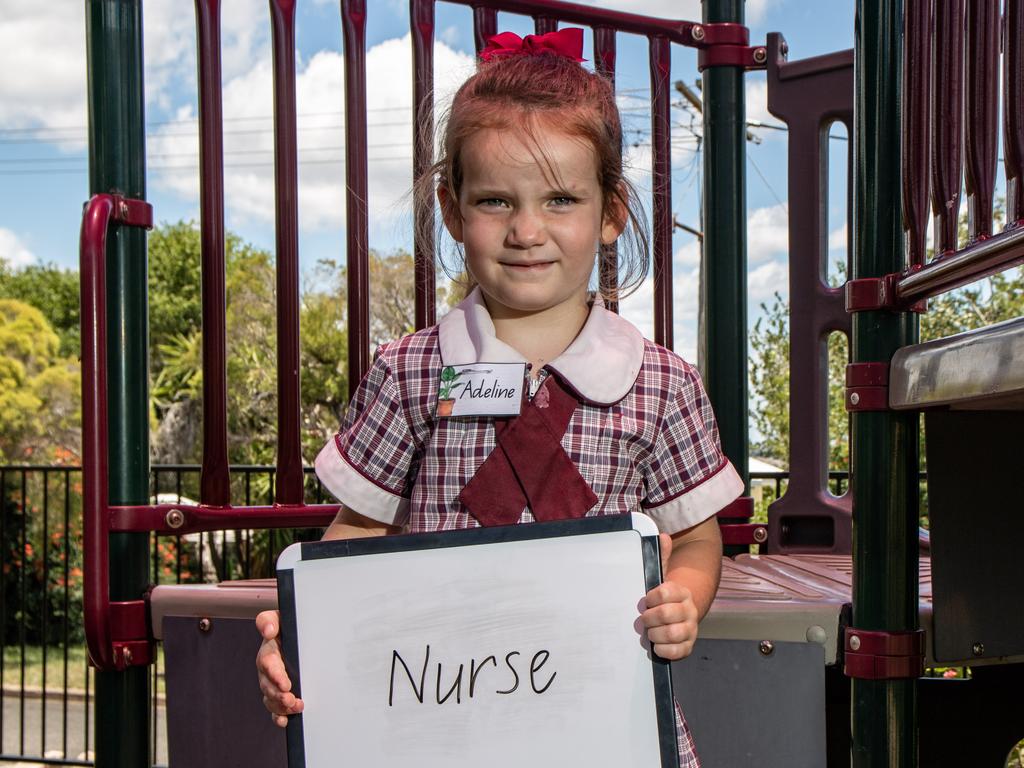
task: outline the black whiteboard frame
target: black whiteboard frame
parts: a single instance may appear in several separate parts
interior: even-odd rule
[[[300,561],[304,561],[418,550],[426,550],[637,530],[632,515],[624,514],[559,521],[422,533],[300,543]],[[662,768],[679,768],[679,757],[670,662],[659,657],[650,648],[661,761]],[[292,682],[292,692],[301,699],[301,667],[299,659],[294,574],[291,567],[283,568],[279,564],[277,571],[279,608],[281,615],[280,641],[286,670]],[[645,584],[648,591],[662,583],[660,547],[658,536],[641,534],[641,539]],[[289,716],[286,734],[289,768],[306,768],[302,713]]]

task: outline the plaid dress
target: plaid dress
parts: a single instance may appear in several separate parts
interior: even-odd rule
[[[629,323],[595,303],[585,327],[563,355],[544,367],[559,376],[580,401],[560,442],[598,499],[586,516],[646,512],[663,532],[676,533],[705,520],[742,493],[742,482],[720,449],[714,416],[695,369],[673,353],[645,339]],[[434,418],[442,366],[478,362],[525,362],[519,353],[498,341],[478,293],[474,293],[437,325],[381,347],[354,396],[338,434],[322,449],[315,466],[324,485],[344,504],[363,515],[416,533],[479,527],[479,523],[459,504],[459,494],[496,445],[493,418]],[[681,768],[699,767],[690,732],[676,704],[676,716]],[[521,524],[534,521],[528,507],[520,517]]]

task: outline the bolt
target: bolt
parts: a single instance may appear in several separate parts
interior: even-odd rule
[[[207,617],[202,617],[198,623],[198,627],[200,631],[205,633],[210,631],[212,627],[212,621]]]
[[[789,50],[788,42],[783,42],[780,48],[780,51],[783,56],[788,56]]]
[[[861,645],[861,641],[858,635],[850,635],[848,642],[849,648],[854,651],[860,650]]]
[[[691,30],[691,34],[694,40],[699,42],[705,40],[705,31],[703,27],[699,25],[694,25]]]
[[[169,528],[176,529],[182,527],[185,522],[185,515],[180,509],[173,509],[168,511],[165,517],[166,524]]]
[[[760,653],[764,656],[770,656],[774,651],[774,646],[772,641],[768,640],[762,640],[759,644],[759,649]]]
[[[133,655],[131,649],[126,646],[123,650],[123,658],[125,666],[130,666],[132,663]]]
[[[123,219],[127,219],[129,212],[129,205],[125,202],[120,202],[120,214]]]
[[[860,395],[856,392],[850,393],[850,403],[855,406],[859,404],[860,400]]]
[[[985,645],[981,642],[975,642],[972,647],[972,652],[974,656],[982,656],[985,651]]]
[[[759,526],[754,529],[753,534],[753,538],[756,543],[763,543],[768,539],[768,534],[766,528]]]
[[[753,59],[755,63],[760,64],[764,64],[767,59],[767,53],[765,47],[756,47],[753,52]]]

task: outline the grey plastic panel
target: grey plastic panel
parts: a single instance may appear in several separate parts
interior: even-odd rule
[[[691,729],[703,765],[707,768],[731,768],[741,766],[757,766],[761,768],[821,768],[826,765],[826,723],[824,650],[819,644],[774,642],[769,656],[762,653],[758,641],[705,639],[699,639],[691,657],[673,664],[673,687]]]
[[[1018,318],[981,329],[921,344],[908,346],[898,350],[891,361],[889,373],[889,403],[893,409],[911,409],[947,406],[958,409],[1024,409],[1024,318]]]

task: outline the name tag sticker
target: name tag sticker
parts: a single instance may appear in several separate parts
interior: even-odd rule
[[[479,416],[511,416],[519,414],[525,375],[525,363],[490,363],[482,362],[462,365],[444,366],[440,377],[436,415],[440,417]]]

